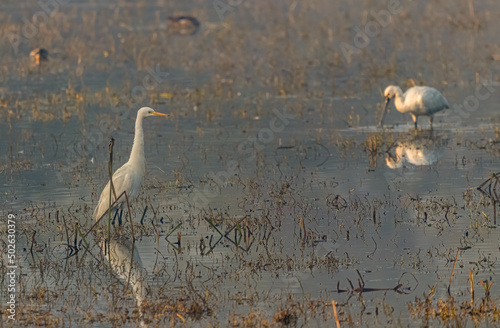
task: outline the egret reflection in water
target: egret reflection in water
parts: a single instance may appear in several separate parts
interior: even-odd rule
[[[147,291],[145,285],[147,274],[144,269],[140,255],[137,249],[131,239],[117,234],[106,246],[105,242],[100,243],[102,249],[114,273],[115,273],[124,281],[124,290],[131,289],[132,293],[136,300],[141,320],[140,325],[145,326],[142,310],[143,301],[144,301],[147,295]]]

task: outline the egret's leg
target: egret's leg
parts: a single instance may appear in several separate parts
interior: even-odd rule
[[[431,114],[429,117],[430,127],[432,131],[433,125],[433,117]]]
[[[118,226],[120,226],[122,225],[122,221],[123,207],[121,206],[117,208],[112,221],[112,225],[114,225],[116,220],[117,218],[118,220]]]
[[[116,210],[112,221],[111,224],[114,225],[116,220],[118,216],[118,211],[119,213],[120,208],[117,208]]]
[[[118,218],[118,225],[120,226],[122,225],[122,221],[123,207],[120,207],[120,214]]]

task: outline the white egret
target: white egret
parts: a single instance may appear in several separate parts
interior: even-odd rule
[[[432,129],[433,114],[450,107],[446,99],[439,91],[433,88],[424,86],[416,86],[409,89],[403,94],[402,90],[398,86],[390,85],[384,90],[384,96],[386,99],[386,103],[382,117],[379,125],[382,126],[385,115],[390,104],[390,99],[395,98],[395,106],[398,111],[402,113],[407,113],[411,114],[416,128],[417,128],[417,116],[428,116]]]
[[[167,117],[167,114],[159,113],[148,107],[143,107],[138,111],[135,126],[135,133],[134,140],[129,160],[125,164],[115,171],[112,177],[115,194],[112,194],[111,205],[118,197],[118,202],[113,207],[113,209],[122,208],[126,200],[124,196],[120,197],[124,191],[129,199],[134,199],[138,196],[139,188],[145,173],[144,136],[143,129],[143,118],[150,116],[162,116]],[[107,212],[110,204],[110,182],[108,182],[101,194],[97,205],[93,214],[94,218],[98,220]]]

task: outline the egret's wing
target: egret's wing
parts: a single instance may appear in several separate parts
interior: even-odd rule
[[[133,176],[131,167],[126,163],[116,171],[113,175],[113,183],[116,195],[118,198],[125,190],[129,196],[135,197],[129,194],[132,190],[133,184]],[[94,218],[98,219],[107,211],[109,207],[110,185],[109,180],[105,187],[100,196],[99,202],[94,211]],[[119,207],[125,200],[125,198],[121,198],[117,204],[113,207],[115,208]],[[111,195],[111,205],[116,199],[113,193]]]

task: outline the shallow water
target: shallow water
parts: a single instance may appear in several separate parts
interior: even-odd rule
[[[371,11],[387,8],[371,1],[287,3],[244,2],[221,20],[211,4],[194,1],[177,4],[161,2],[72,4],[62,7],[34,37],[20,43],[17,54],[5,38],[0,51],[5,65],[0,75],[3,106],[1,126],[0,199],[3,214],[17,214],[20,302],[33,301],[23,309],[24,322],[32,324],[41,314],[54,325],[84,324],[105,327],[115,324],[135,326],[134,307],[140,298],[163,310],[161,317],[153,317],[159,310],[145,310],[153,325],[180,324],[182,315],[193,326],[248,325],[278,324],[275,314],[284,309],[302,326],[334,326],[330,300],[336,300],[342,326],[409,326],[442,325],[450,321],[414,314],[407,307],[437,287],[432,303],[449,297],[447,290],[458,251],[450,292],[457,303],[470,301],[469,271],[474,273],[476,302],[485,296],[479,281],[492,281],[491,301],[499,304],[498,264],[500,245],[491,203],[475,188],[498,170],[498,115],[500,67],[490,56],[500,53],[495,24],[500,8],[496,2],[483,0],[473,4],[445,1],[438,4],[402,2],[402,12],[348,62],[339,48],[339,42],[352,42],[353,26],[367,26]],[[128,277],[103,257],[97,232],[87,235],[89,254],[78,237],[80,253],[66,259],[74,238],[76,221],[84,232],[92,227],[92,213],[107,176],[108,141],[115,137],[115,169],[129,158],[136,110],[144,104],[173,115],[171,119],[150,118],[144,121],[148,170],[139,199],[133,201],[135,247],[130,244],[131,227],[126,223],[122,234],[129,238],[110,243],[120,261],[135,261]],[[409,77],[419,84],[432,85],[443,91],[453,108],[437,115],[432,133],[425,119],[418,122],[423,129],[414,131],[410,117],[391,109],[383,129],[374,126],[381,112],[381,91],[388,83],[410,86]],[[167,15],[192,13],[203,23],[201,29],[192,36],[180,36],[165,25]],[[2,4],[3,30],[22,28],[21,19],[40,11],[33,2],[22,9]],[[50,60],[40,68],[30,65],[29,48],[38,45],[49,48]],[[165,310],[168,303],[203,304],[199,318],[193,311]],[[490,313],[477,321],[482,326],[498,324],[498,315]],[[475,87],[482,84],[480,100],[461,111],[458,105],[479,98]],[[386,290],[355,292],[362,276],[365,288]],[[470,326],[474,319],[466,315],[455,320]],[[78,32],[69,28],[77,22],[86,22]]]

